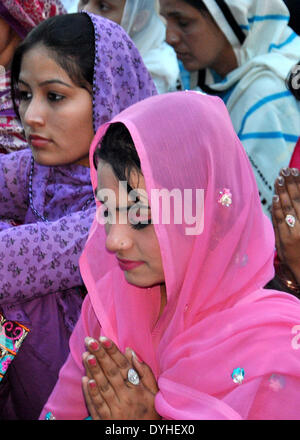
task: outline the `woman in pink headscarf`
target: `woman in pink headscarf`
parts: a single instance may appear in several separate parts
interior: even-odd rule
[[[71,337],[69,358],[61,370],[59,379],[41,415],[49,419],[84,419],[90,415],[93,419],[300,419],[300,360],[299,353],[300,301],[287,293],[262,288],[273,277],[274,235],[271,223],[263,213],[253,172],[244,150],[235,133],[225,106],[220,99],[190,91],[156,96],[130,107],[99,129],[92,145],[90,159],[93,184],[96,191],[98,209],[81,261],[81,272],[89,293],[84,302],[80,319]]]
[[[1,0],[0,7],[0,152],[4,153],[22,149],[28,147],[22,127],[15,114],[11,97],[10,82],[10,66],[14,51],[22,39],[26,36],[28,32],[45,19],[55,15],[66,13],[65,9],[59,0]]]

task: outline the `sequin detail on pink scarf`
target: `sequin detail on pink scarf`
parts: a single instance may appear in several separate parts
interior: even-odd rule
[[[29,331],[26,327],[14,321],[10,321],[6,320],[4,316],[0,314],[0,383],[3,378],[10,364],[16,355]]]

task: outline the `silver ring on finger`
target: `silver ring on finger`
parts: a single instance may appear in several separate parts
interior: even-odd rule
[[[131,368],[128,370],[127,377],[129,382],[134,385],[138,385],[140,383],[140,379],[138,374],[135,369]]]
[[[289,214],[287,216],[286,214],[285,220],[286,224],[291,228],[295,227],[296,219],[293,215]]]

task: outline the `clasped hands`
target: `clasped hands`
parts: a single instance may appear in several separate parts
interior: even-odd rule
[[[272,218],[275,234],[276,248],[279,259],[289,268],[298,284],[300,284],[300,173],[298,169],[294,168],[283,168],[275,182],[275,196],[273,197],[272,212]],[[290,225],[286,216],[290,216],[291,220]]]
[[[127,348],[124,355],[111,340],[103,337],[98,340],[88,337],[85,341],[87,350],[83,355],[83,363],[86,370],[86,375],[82,379],[82,383],[83,391],[88,411],[93,420],[157,420],[161,419],[160,415],[156,412],[154,405],[155,396],[158,392],[158,388],[156,380],[150,368],[144,363],[139,361],[136,355],[131,349]],[[140,380],[139,384],[135,385],[129,382],[127,375],[130,368],[135,369],[139,376]]]

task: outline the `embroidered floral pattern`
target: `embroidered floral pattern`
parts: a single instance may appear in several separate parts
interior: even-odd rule
[[[29,331],[25,326],[21,325],[17,322],[10,321],[6,320],[4,316],[0,313],[0,383],[3,378],[10,364],[16,355],[22,343],[27,335]]]
[[[55,292],[66,291],[70,295],[74,295],[74,288],[82,286],[78,262],[84,246],[95,212],[94,201],[91,201],[90,206],[85,212],[79,210],[91,196],[92,190],[89,171],[87,167],[76,166],[47,168],[35,164],[35,170],[33,182],[33,190],[36,204],[43,215],[46,210],[51,221],[47,224],[40,222],[36,222],[34,215],[25,201],[28,190],[28,178],[30,167],[31,152],[27,149],[10,155],[1,155],[0,168],[0,179],[2,187],[2,194],[1,213],[8,212],[12,218],[21,223],[26,223],[13,228],[4,221],[0,221],[0,306],[6,309],[10,305],[7,318],[12,319],[22,308],[22,301],[40,297]],[[66,313],[65,320],[69,323],[75,323],[80,309],[82,298],[78,296],[78,307],[73,307],[68,313],[68,307],[61,306]],[[65,297],[57,296],[58,304],[70,300]],[[10,196],[11,191],[16,195],[13,200]],[[47,200],[46,207],[42,204]],[[61,204],[62,199],[65,203]]]
[[[219,198],[218,203],[222,204],[223,206],[228,207],[232,204],[232,195],[230,189],[224,188],[223,190],[219,192]]]
[[[154,85],[137,49],[131,40],[121,27],[116,23],[104,20],[99,21],[92,15],[90,15],[94,25],[95,30],[96,52],[95,56],[96,66],[94,72],[94,105],[94,122],[95,132],[101,124],[110,120],[112,116],[118,113],[133,103],[157,93]]]

